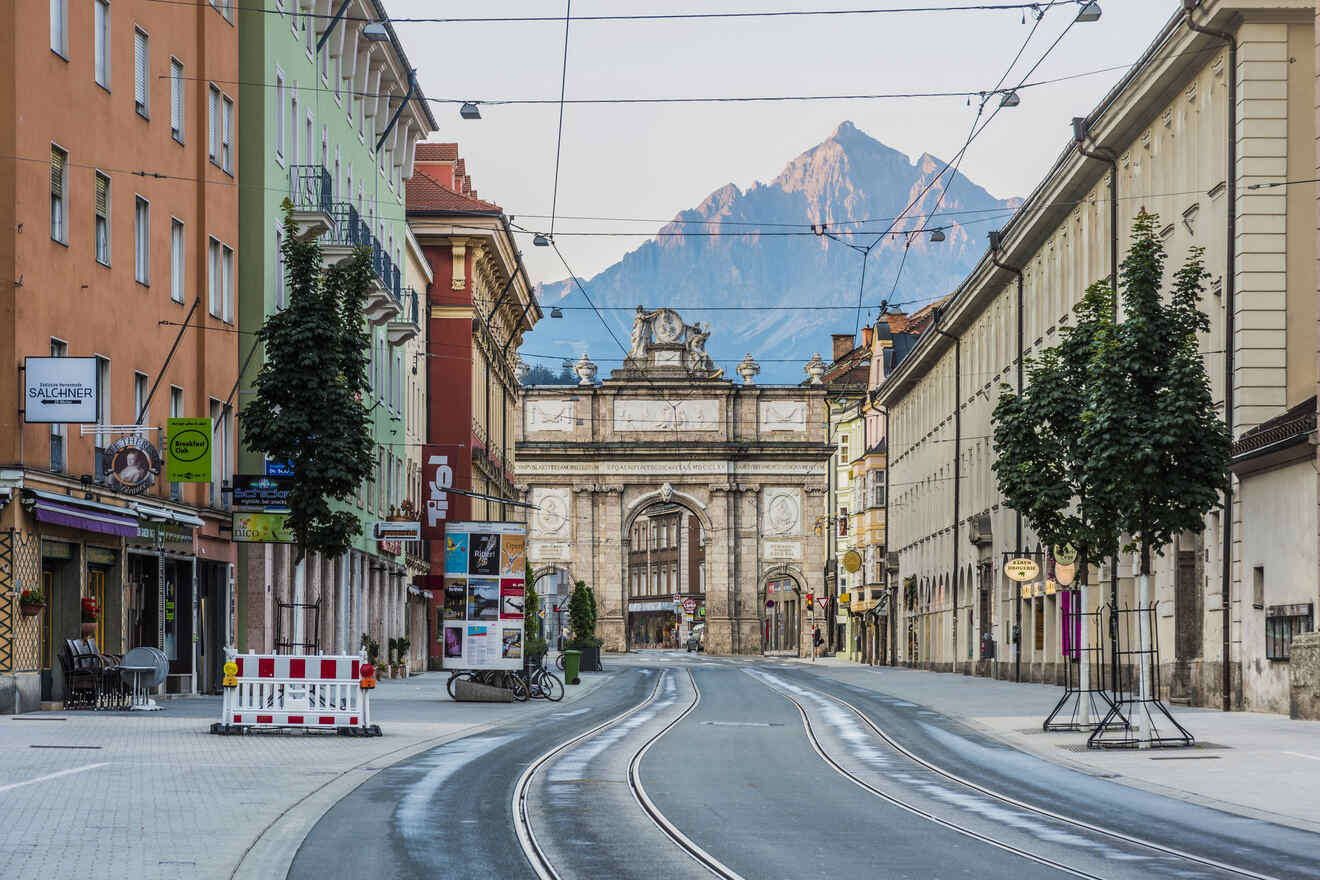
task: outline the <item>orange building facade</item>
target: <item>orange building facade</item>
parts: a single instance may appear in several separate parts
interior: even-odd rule
[[[7,377],[0,389],[0,714],[67,697],[59,656],[68,639],[92,635],[101,650],[119,653],[138,646],[155,646],[169,657],[168,691],[209,691],[219,684],[220,651],[234,631],[228,484],[235,456],[236,374],[242,352],[237,327],[238,151],[238,36],[233,3],[165,4],[143,0],[18,0],[0,6],[0,355]],[[85,377],[94,412],[71,423],[32,423],[26,358],[85,358],[68,373]],[[212,418],[209,481],[170,483],[163,462],[169,417]],[[22,592],[40,589],[43,606],[20,608]],[[82,600],[91,598],[99,608],[86,622]]]

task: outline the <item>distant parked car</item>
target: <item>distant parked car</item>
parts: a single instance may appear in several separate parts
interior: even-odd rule
[[[693,628],[686,642],[686,648],[688,652],[704,652],[704,642],[705,624],[697,624]]]

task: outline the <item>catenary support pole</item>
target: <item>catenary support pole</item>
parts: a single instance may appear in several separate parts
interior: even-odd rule
[[[999,231],[995,231],[990,234],[991,244],[991,258],[994,265],[999,268],[1012,273],[1016,276],[1016,390],[1018,397],[1022,395],[1024,388],[1024,278],[1022,270],[1002,262],[998,257],[1003,247]],[[1015,511],[1015,549],[1019,554],[1022,548],[1023,534],[1023,521],[1021,512]],[[1021,590],[1014,584],[1015,625],[1020,633],[1021,615]],[[1020,668],[1020,641],[1014,641],[1014,654],[1015,680],[1021,681]]]

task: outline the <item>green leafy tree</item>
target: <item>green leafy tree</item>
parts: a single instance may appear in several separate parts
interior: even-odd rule
[[[1096,476],[1091,491],[1116,513],[1116,527],[1133,538],[1125,549],[1138,551],[1140,563],[1139,608],[1149,607],[1152,553],[1160,553],[1181,532],[1203,530],[1205,514],[1220,504],[1220,493],[1227,485],[1231,445],[1229,431],[1217,416],[1197,337],[1209,329],[1209,319],[1198,307],[1207,276],[1201,249],[1194,249],[1175,275],[1167,302],[1162,294],[1166,254],[1158,234],[1158,216],[1142,210],[1133,223],[1131,248],[1120,269],[1124,320],[1100,333],[1090,362],[1089,399],[1081,441],[1089,450],[1089,470]],[[1143,652],[1140,687],[1143,699],[1149,698],[1149,656]],[[1143,651],[1149,650],[1151,636],[1147,615],[1142,612],[1139,630]]]
[[[1091,490],[1095,477],[1089,470],[1089,451],[1082,438],[1091,379],[1090,364],[1097,340],[1112,329],[1112,292],[1107,282],[1092,283],[1074,311],[1078,320],[1063,332],[1060,344],[1041,352],[1034,362],[1028,361],[1029,379],[1019,396],[1005,383],[993,414],[994,440],[997,456],[992,468],[1008,507],[1022,514],[1041,541],[1048,546],[1074,545],[1079,555],[1079,584],[1083,609],[1090,607],[1086,592],[1090,562],[1117,552],[1116,512],[1104,506],[1108,497]],[[1081,677],[1089,682],[1089,655],[1083,651]],[[1089,700],[1080,701],[1084,723],[1089,715]],[[1083,625],[1081,635],[1083,641],[1089,635]]]
[[[542,634],[542,620],[539,614],[540,602],[539,595],[535,587],[535,580],[531,565],[529,561],[525,565],[525,605],[524,609],[525,629],[524,637],[526,656],[529,658],[543,656],[549,647]]]
[[[349,510],[334,510],[332,502],[349,500],[369,474],[373,441],[369,414],[361,399],[368,387],[368,340],[362,307],[371,277],[370,252],[360,247],[348,261],[323,270],[317,240],[299,241],[286,200],[282,250],[290,294],[288,307],[269,316],[258,333],[266,357],[254,383],[256,395],[242,412],[243,441],[251,450],[290,464],[295,477],[289,497],[288,524],[297,545],[297,563],[310,551],[333,557],[345,553],[361,530],[357,516]]]

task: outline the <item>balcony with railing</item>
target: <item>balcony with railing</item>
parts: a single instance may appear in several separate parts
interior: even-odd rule
[[[318,165],[293,165],[289,167],[290,183],[289,197],[292,204],[292,217],[296,230],[295,237],[300,241],[306,241],[323,235],[333,227],[333,182],[328,170]]]
[[[349,259],[358,247],[370,244],[371,238],[368,228],[353,205],[346,202],[334,203],[331,210],[332,222],[328,233],[321,241],[322,262],[327,267],[339,264]]]
[[[395,320],[402,311],[400,284],[400,273],[378,238],[372,236],[370,242],[372,254],[373,275],[372,282],[364,308],[367,319],[374,326],[381,326]]]
[[[401,313],[389,322],[386,329],[388,340],[391,345],[400,345],[416,337],[420,332],[420,317],[419,294],[411,288],[406,288],[401,293]]]

